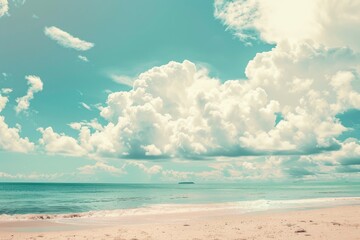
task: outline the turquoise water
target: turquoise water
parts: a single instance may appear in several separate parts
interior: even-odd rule
[[[0,183],[0,214],[49,214],[68,213],[135,208],[144,207],[160,204],[181,204],[233,202],[267,200],[296,200],[318,198],[360,197],[360,183],[308,183],[294,183],[288,184],[280,183],[226,184],[198,184],[190,185],[168,184],[104,184],[38,183]]]

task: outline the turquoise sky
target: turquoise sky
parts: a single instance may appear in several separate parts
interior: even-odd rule
[[[131,1],[8,1],[8,11],[0,17],[0,89],[12,89],[11,93],[2,92],[1,96],[8,98],[6,105],[0,114],[8,126],[0,129],[0,180],[5,181],[156,182],[169,182],[182,180],[211,181],[236,181],[269,179],[278,180],[304,178],[333,178],[358,179],[360,150],[358,143],[360,128],[358,104],[357,100],[360,64],[356,46],[345,44],[341,46],[327,45],[328,41],[319,42],[322,47],[312,46],[316,57],[295,55],[289,58],[300,58],[292,62],[280,57],[281,53],[296,52],[291,47],[287,50],[277,38],[273,38],[262,28],[236,23],[224,1],[135,0]],[[136,91],[134,87],[114,81],[115,76],[140,86],[141,79],[140,74],[145,73],[146,89],[160,89],[161,93],[151,92],[153,98],[160,97],[162,101],[162,117],[170,115],[176,124],[193,116],[191,112],[180,115],[173,113],[185,100],[171,97],[184,90],[178,88],[176,81],[181,81],[182,72],[192,67],[186,64],[185,59],[195,65],[197,70],[206,69],[205,77],[209,82],[200,86],[195,105],[189,100],[188,110],[193,106],[200,109],[190,126],[196,129],[195,122],[205,120],[207,132],[202,134],[200,130],[190,130],[189,139],[167,144],[170,140],[185,134],[179,125],[160,126],[160,129],[178,129],[173,138],[166,138],[167,132],[162,135],[152,128],[159,122],[150,110],[141,116],[134,107],[128,109],[133,113],[125,116],[126,109],[122,103],[108,108],[112,111],[119,112],[119,116],[104,117],[103,109],[108,107],[110,93]],[[103,143],[109,141],[115,149],[110,150],[98,149],[99,140],[91,140],[92,147],[86,148],[78,135],[78,130],[70,127],[71,122],[89,122],[94,119],[103,127],[111,123],[117,126],[129,120],[133,131],[125,140],[123,129],[116,136],[104,135]],[[326,83],[330,90],[327,95],[307,95],[325,84],[322,79],[340,79],[340,85],[347,83],[347,75],[338,74],[347,70],[353,75],[352,82],[353,100],[340,98],[340,87],[335,89],[334,84]],[[55,27],[84,42],[92,43],[93,47],[84,51],[61,44],[45,33],[49,27]],[[38,76],[43,84],[43,89],[34,92],[26,110],[15,111],[19,99],[28,93],[29,85],[25,76]],[[21,125],[20,138],[27,138],[34,148],[24,151],[19,151],[6,147],[10,130]],[[77,149],[74,142],[52,142],[48,139],[40,142],[45,133],[38,129],[51,127],[53,132],[72,139],[85,151],[81,154],[73,153],[68,149]],[[167,74],[167,83],[150,79],[157,74],[147,71],[160,65]],[[219,120],[207,109],[220,101],[220,110],[226,118]],[[245,90],[230,86],[227,92],[222,89],[229,80],[235,80],[236,84],[251,83]],[[323,101],[332,105],[341,104],[338,108],[330,113],[322,110]],[[333,72],[315,71],[311,66],[334,69]],[[253,34],[253,38],[243,37],[242,27]],[[264,52],[275,55],[269,57],[260,55],[249,64],[256,54]],[[210,95],[215,89],[221,93],[216,101]],[[313,125],[302,127],[299,121],[312,121]],[[328,124],[319,133],[316,129],[324,122]],[[291,94],[295,86],[306,90]],[[312,99],[311,104],[300,102],[302,97],[306,99]],[[303,46],[302,39],[296,38],[295,45]],[[181,83],[188,95],[193,91]],[[179,66],[166,65],[171,61],[177,62]],[[319,105],[319,110],[311,109],[312,104]],[[300,114],[300,106],[309,115]],[[343,149],[348,149],[349,156],[343,155]],[[182,66],[182,70],[165,70]],[[90,129],[92,134],[104,130]],[[205,139],[216,139],[207,145]],[[274,76],[287,83],[278,83]],[[239,106],[228,111],[227,106]],[[208,89],[217,81],[218,86]],[[149,100],[149,104],[156,109],[154,103]],[[135,96],[127,96],[134,101]],[[300,136],[286,140],[290,136]],[[114,133],[118,128],[108,131]],[[226,137],[235,135],[230,140]]]

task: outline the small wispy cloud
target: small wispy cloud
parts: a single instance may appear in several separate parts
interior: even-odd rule
[[[87,57],[82,55],[78,55],[78,57],[81,61],[85,62],[89,62],[88,58]]]
[[[26,2],[26,0],[12,0],[13,3],[15,7],[19,7],[25,4]]]
[[[26,174],[12,174],[4,172],[0,172],[0,179],[13,179],[32,180],[53,180],[61,177],[65,175],[64,173],[49,173],[51,174],[45,173],[35,173],[37,172]]]
[[[80,105],[86,109],[90,111],[91,111],[91,107],[87,104],[83,102],[80,102]]]
[[[2,96],[0,93],[0,112],[4,109],[8,101],[8,97],[6,96]]]
[[[0,92],[3,94],[8,94],[12,92],[13,90],[10,88],[2,88]]]
[[[71,48],[80,51],[86,51],[92,48],[96,44],[89,42],[85,41],[73,36],[70,34],[54,26],[50,27],[45,27],[44,31],[45,35],[55,41],[60,45],[67,48]]]
[[[70,126],[72,129],[77,130],[81,130],[83,127],[88,128],[99,131],[103,130],[103,126],[99,123],[97,119],[96,118],[89,121],[73,122],[67,125]]]
[[[133,85],[133,79],[130,77],[123,75],[110,74],[109,76],[114,82],[124,85],[132,87]]]
[[[2,88],[0,91],[0,112],[2,112],[2,111],[5,107],[9,100],[8,96],[5,96],[8,94],[12,92],[12,89],[8,88]],[[3,94],[4,96],[2,96]]]
[[[24,111],[28,109],[30,105],[30,99],[31,101],[34,97],[34,94],[43,90],[43,83],[40,78],[40,77],[32,75],[27,75],[29,76],[25,76],[25,78],[28,82],[29,88],[26,95],[22,97],[16,99],[17,105],[15,108],[16,113],[18,113]]]

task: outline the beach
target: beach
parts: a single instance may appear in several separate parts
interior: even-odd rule
[[[269,239],[360,240],[360,0],[235,0],[171,1],[167,0],[53,1],[0,0],[0,240],[262,240]]]
[[[250,212],[240,214],[225,210],[219,211],[213,211],[183,212],[167,214],[154,214],[118,217],[107,223],[102,218],[98,226],[95,218],[90,222],[79,220],[71,223],[63,223],[49,220],[11,221],[1,221],[0,226],[0,239],[4,240],[11,239],[28,240],[41,239],[58,239],[62,240],[69,239],[102,239],[125,240],[145,239],[164,240],[172,239],[176,240],[189,239],[193,240],[208,239],[232,239],[236,240],[265,239],[342,239],[351,240],[360,239],[360,206],[338,206],[329,208],[298,210]]]
[[[202,184],[190,185],[164,184],[77,184],[2,183],[0,190],[0,240],[71,239],[102,239],[121,240],[152,239],[156,240],[211,239],[248,239],[360,239],[360,200],[358,183],[338,183],[258,184],[251,185],[231,184]]]
[[[203,184],[189,185],[167,184],[96,184],[2,183],[0,190],[0,240],[71,239],[104,239],[119,240],[152,239],[156,240],[211,239],[318,239],[360,239],[360,200],[358,183],[331,183],[263,184],[246,185],[236,184]]]

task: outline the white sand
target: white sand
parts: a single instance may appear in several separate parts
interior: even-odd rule
[[[4,222],[0,223],[0,240],[17,239],[21,240],[30,239],[99,239],[128,240],[142,239],[167,240],[173,239],[178,240],[189,239],[193,240],[206,239],[231,239],[235,240],[266,239],[282,239],[291,240],[302,239],[351,240],[360,239],[360,206],[345,206],[312,210],[277,212],[263,212],[247,214],[236,214],[226,211],[208,214],[204,212],[153,215],[120,218],[108,225],[97,225],[95,221],[81,225],[82,219],[75,225],[54,223],[45,220]]]

